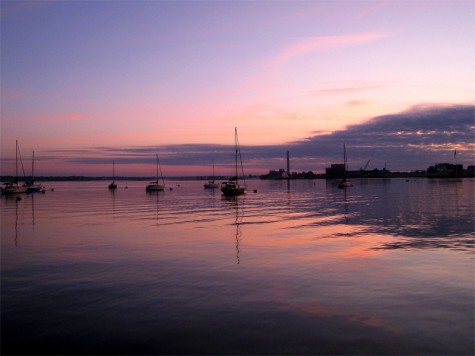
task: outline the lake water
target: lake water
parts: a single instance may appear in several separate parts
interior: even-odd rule
[[[165,192],[145,193],[145,181],[118,182],[119,188],[114,193],[107,189],[108,182],[46,182],[46,194],[24,195],[20,201],[10,197],[1,197],[1,310],[2,354],[373,354],[474,354],[474,180],[391,179],[387,180],[354,180],[352,189],[339,190],[334,182],[322,180],[268,181],[248,180],[248,194],[234,198],[224,198],[219,190],[204,190],[202,181],[168,181]]]

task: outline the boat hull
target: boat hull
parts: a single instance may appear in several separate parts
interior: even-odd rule
[[[338,188],[342,188],[341,189],[350,187],[352,186],[350,182],[348,181],[342,181],[344,182],[340,182],[338,185]]]
[[[245,194],[245,188],[241,187],[243,188],[223,188],[221,189],[222,193],[226,196],[235,196]]]
[[[26,193],[42,192],[44,191],[44,187],[39,184],[34,184],[26,187]]]
[[[212,189],[217,188],[220,186],[216,183],[212,182],[209,182],[204,184],[204,188]]]
[[[230,182],[223,182],[221,186],[221,190],[224,195],[227,196],[235,196],[245,194],[245,190],[246,188],[241,186],[237,184],[233,181],[228,181]]]
[[[156,183],[151,183],[146,186],[146,192],[162,191],[164,190],[164,186]]]
[[[16,184],[11,185],[10,183],[3,188],[1,188],[1,194],[4,195],[9,195],[26,193],[26,188],[18,185]]]

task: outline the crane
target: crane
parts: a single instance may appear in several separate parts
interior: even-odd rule
[[[365,165],[364,168],[361,168],[362,171],[365,171],[367,168],[370,162],[370,160],[368,160]]]

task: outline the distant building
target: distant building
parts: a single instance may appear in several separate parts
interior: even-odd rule
[[[290,177],[285,169],[279,169],[278,171],[274,170],[270,170],[268,174],[259,176],[262,179],[287,179]]]
[[[293,172],[289,175],[285,169],[279,169],[278,171],[274,170],[270,170],[268,174],[262,175],[261,174],[260,179],[277,179],[275,180],[282,179],[316,179],[325,178],[323,177],[325,176],[316,174],[311,171],[305,172]]]
[[[467,175],[470,177],[475,177],[475,167],[474,165],[470,165],[469,167],[468,165],[466,172],[467,170]]]
[[[381,170],[376,168],[372,170],[366,170],[362,169],[353,171],[347,171],[348,178],[388,178],[392,176],[391,172],[385,168]],[[331,164],[332,167],[326,168],[326,179],[340,179],[344,178],[345,174],[345,164]]]
[[[327,179],[340,179],[344,178],[345,174],[345,165],[343,164],[331,164],[331,167],[325,169]]]
[[[448,178],[463,177],[463,165],[461,164],[439,163],[429,167],[427,171],[427,178]]]

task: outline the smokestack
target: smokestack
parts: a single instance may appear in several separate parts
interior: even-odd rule
[[[287,173],[290,178],[290,164],[289,151],[287,151]]]

